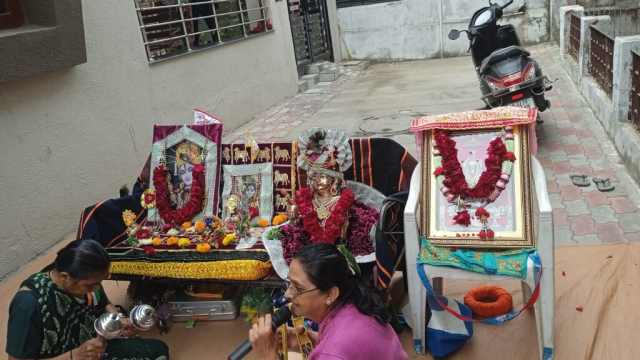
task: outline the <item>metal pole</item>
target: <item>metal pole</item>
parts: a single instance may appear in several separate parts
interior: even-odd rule
[[[245,39],[248,35],[247,34],[245,23],[245,20],[244,15],[242,11],[242,4],[240,0],[237,0],[238,7],[240,11],[240,16],[242,25],[242,29]],[[247,12],[247,17],[249,20],[250,22],[250,17],[248,13]]]
[[[216,13],[215,4],[216,3],[213,3],[211,4],[212,8],[212,12],[214,16],[214,21],[216,29],[215,33],[217,34],[218,38],[218,43],[222,43],[222,36],[220,32],[220,29],[218,21],[218,14]]]
[[[186,24],[183,11],[183,8],[182,3],[179,7],[180,18],[181,18],[183,30],[185,35],[184,41],[186,44],[188,51],[192,51],[190,44],[189,38],[189,34],[187,30]],[[193,30],[198,31],[198,28]],[[191,14],[193,14],[192,11]],[[193,45],[196,46],[196,44]]]

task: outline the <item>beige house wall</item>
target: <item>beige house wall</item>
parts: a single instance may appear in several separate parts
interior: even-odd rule
[[[119,2],[109,1],[82,1],[88,61],[81,65],[0,85],[0,245],[0,279],[4,278],[57,243],[65,236],[76,231],[81,210],[86,206],[118,196],[118,189],[125,184],[132,186],[150,151],[153,123],[172,124],[192,123],[194,107],[200,108],[220,118],[232,130],[281,100],[297,92],[297,75],[286,2],[270,0],[272,20],[276,31],[239,42],[165,61],[152,65],[148,64],[133,0]]]

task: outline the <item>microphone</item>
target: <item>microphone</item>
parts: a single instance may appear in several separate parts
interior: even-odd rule
[[[289,307],[285,305],[272,314],[272,328],[274,332],[282,325],[289,321],[292,316],[292,313]],[[249,339],[246,339],[230,356],[229,354],[228,360],[239,360],[245,357],[252,349]]]

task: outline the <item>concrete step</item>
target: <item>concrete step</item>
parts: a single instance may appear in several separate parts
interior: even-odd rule
[[[320,75],[318,74],[310,74],[306,75],[302,75],[304,76],[300,77],[300,81],[308,81],[309,83],[309,88],[313,87],[314,86],[319,82],[320,82]]]
[[[338,64],[341,66],[360,71],[364,71],[365,70],[370,66],[370,62],[368,61],[359,61],[355,60],[357,61],[348,61]]]
[[[341,73],[340,74],[340,69],[336,68],[335,69],[327,70],[323,70],[320,74],[320,81],[323,82],[331,82],[336,80],[340,77]]]
[[[319,82],[318,84],[306,91],[305,92],[305,93],[310,94],[316,94],[324,92],[326,88],[330,86],[333,83],[331,82]]]
[[[309,83],[309,81],[298,80],[298,91],[302,93],[302,92],[306,92],[310,88]]]
[[[308,66],[305,71],[306,74],[320,74],[324,69],[324,63],[317,63]]]

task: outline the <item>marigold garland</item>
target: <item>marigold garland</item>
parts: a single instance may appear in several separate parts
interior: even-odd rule
[[[298,205],[303,224],[304,230],[310,235],[312,243],[320,242],[330,244],[334,244],[337,239],[342,235],[342,230],[349,209],[352,205],[355,199],[353,192],[347,188],[343,190],[338,202],[328,218],[324,230],[322,227],[317,213],[312,204],[313,194],[309,186],[298,191],[296,202]]]
[[[167,177],[169,177],[168,173],[165,167],[161,165],[157,167],[153,170],[153,181],[156,192],[156,207],[160,216],[166,223],[181,224],[192,219],[197,214],[202,210],[202,206],[205,196],[205,180],[204,167],[200,164],[193,166],[192,173],[193,179],[189,201],[181,209],[173,210],[169,204],[168,183]]]

